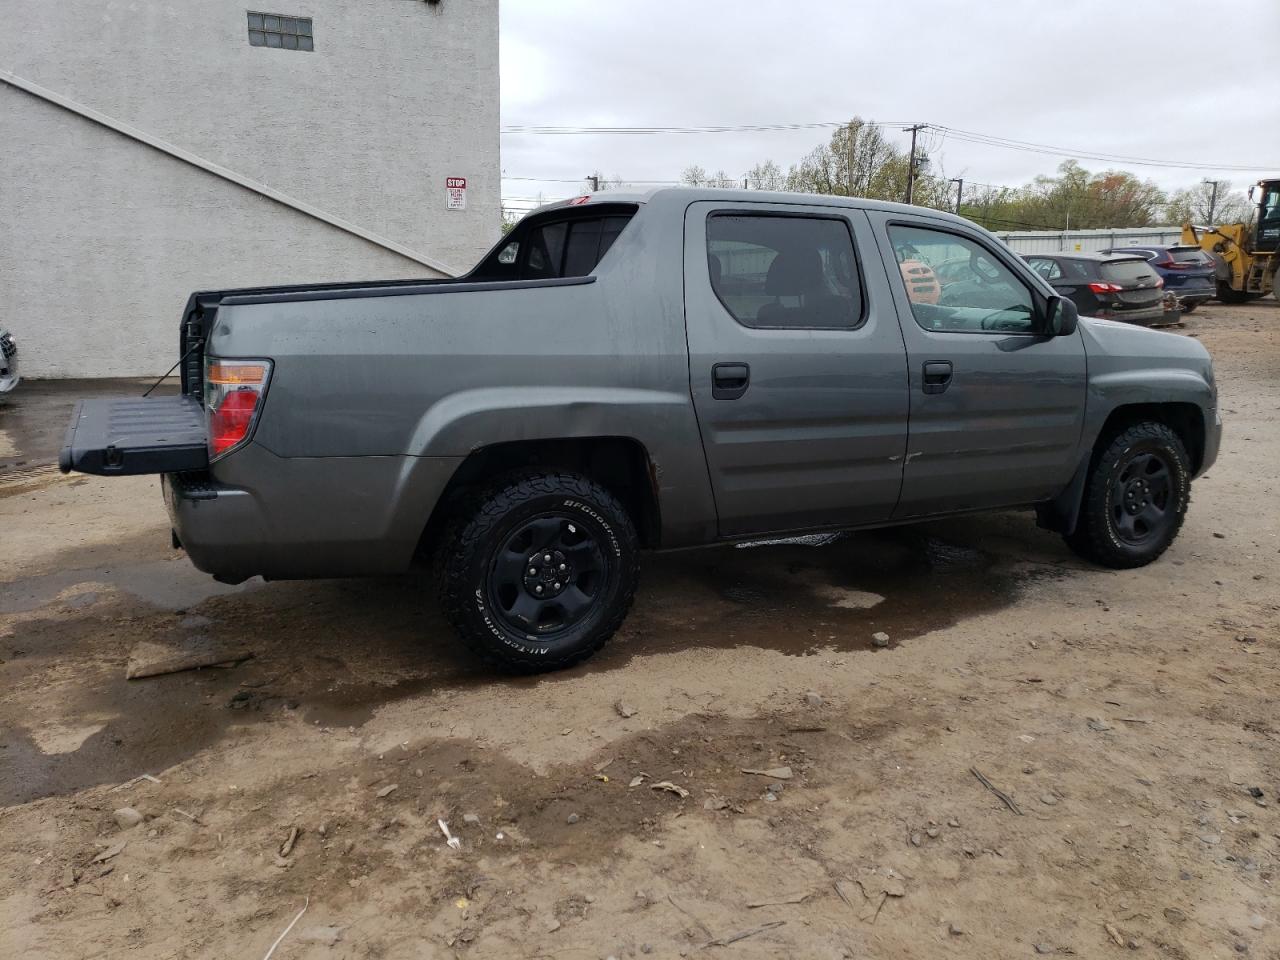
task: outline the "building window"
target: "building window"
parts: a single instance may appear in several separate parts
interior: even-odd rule
[[[312,19],[256,12],[247,13],[249,43],[253,46],[309,51],[314,49],[313,42]]]

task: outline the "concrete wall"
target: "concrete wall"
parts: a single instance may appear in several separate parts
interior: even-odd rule
[[[160,3],[107,0],[0,0],[0,68],[426,255],[456,271],[468,268],[499,235],[498,0],[445,1],[435,6],[413,0],[282,0],[253,8],[313,19],[314,53],[253,47],[248,44],[245,4],[217,0]],[[180,308],[192,289],[247,284],[438,275],[429,268],[201,170],[0,82],[0,321],[16,332],[24,376],[158,375],[174,362]],[[467,177],[467,210],[445,209],[445,178]]]

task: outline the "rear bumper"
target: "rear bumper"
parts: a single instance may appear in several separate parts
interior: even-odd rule
[[[1201,302],[1213,298],[1216,294],[1216,287],[1212,280],[1196,281],[1181,285],[1175,284],[1166,284],[1165,291],[1175,294],[1180,300]]]
[[[164,475],[161,485],[175,535],[197,568],[231,584],[259,575],[267,579],[301,579],[394,574],[408,570],[433,507],[462,458],[369,457],[281,458],[252,443],[204,472]]]
[[[1161,322],[1165,316],[1164,302],[1160,302],[1153,306],[1132,309],[1116,310],[1103,310],[1092,314],[1098,318],[1143,325]]]

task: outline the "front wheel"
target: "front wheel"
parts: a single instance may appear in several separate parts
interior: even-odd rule
[[[1113,568],[1130,568],[1146,565],[1159,557],[1175,539],[1183,521],[1190,497],[1190,463],[1184,446],[1177,434],[1164,423],[1146,422],[1131,426],[1113,438],[1090,469],[1076,530],[1065,539],[1072,549],[1086,559]]]
[[[634,526],[625,508],[609,491],[587,477],[566,473],[517,475],[481,494],[446,537],[438,560],[443,611],[468,647],[491,664],[519,673],[541,672],[570,666],[594,654],[619,627],[631,604],[638,576],[637,541]]]

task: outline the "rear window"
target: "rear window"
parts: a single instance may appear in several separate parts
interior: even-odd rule
[[[1170,248],[1169,254],[1175,262],[1186,262],[1195,263],[1202,262],[1204,258],[1201,249],[1197,247]]]
[[[519,279],[539,279],[587,276],[592,272],[629,221],[629,216],[612,216],[550,223],[532,230],[527,241],[529,249]]]
[[[585,277],[592,273],[633,217],[636,207],[629,204],[614,203],[599,211],[549,214],[518,225],[498,247],[494,249],[468,277],[471,281],[492,280],[537,280]]]
[[[1100,272],[1103,279],[1111,282],[1120,283],[1133,282],[1144,279],[1149,279],[1156,276],[1151,267],[1144,260],[1120,260],[1104,262],[1101,266]]]

